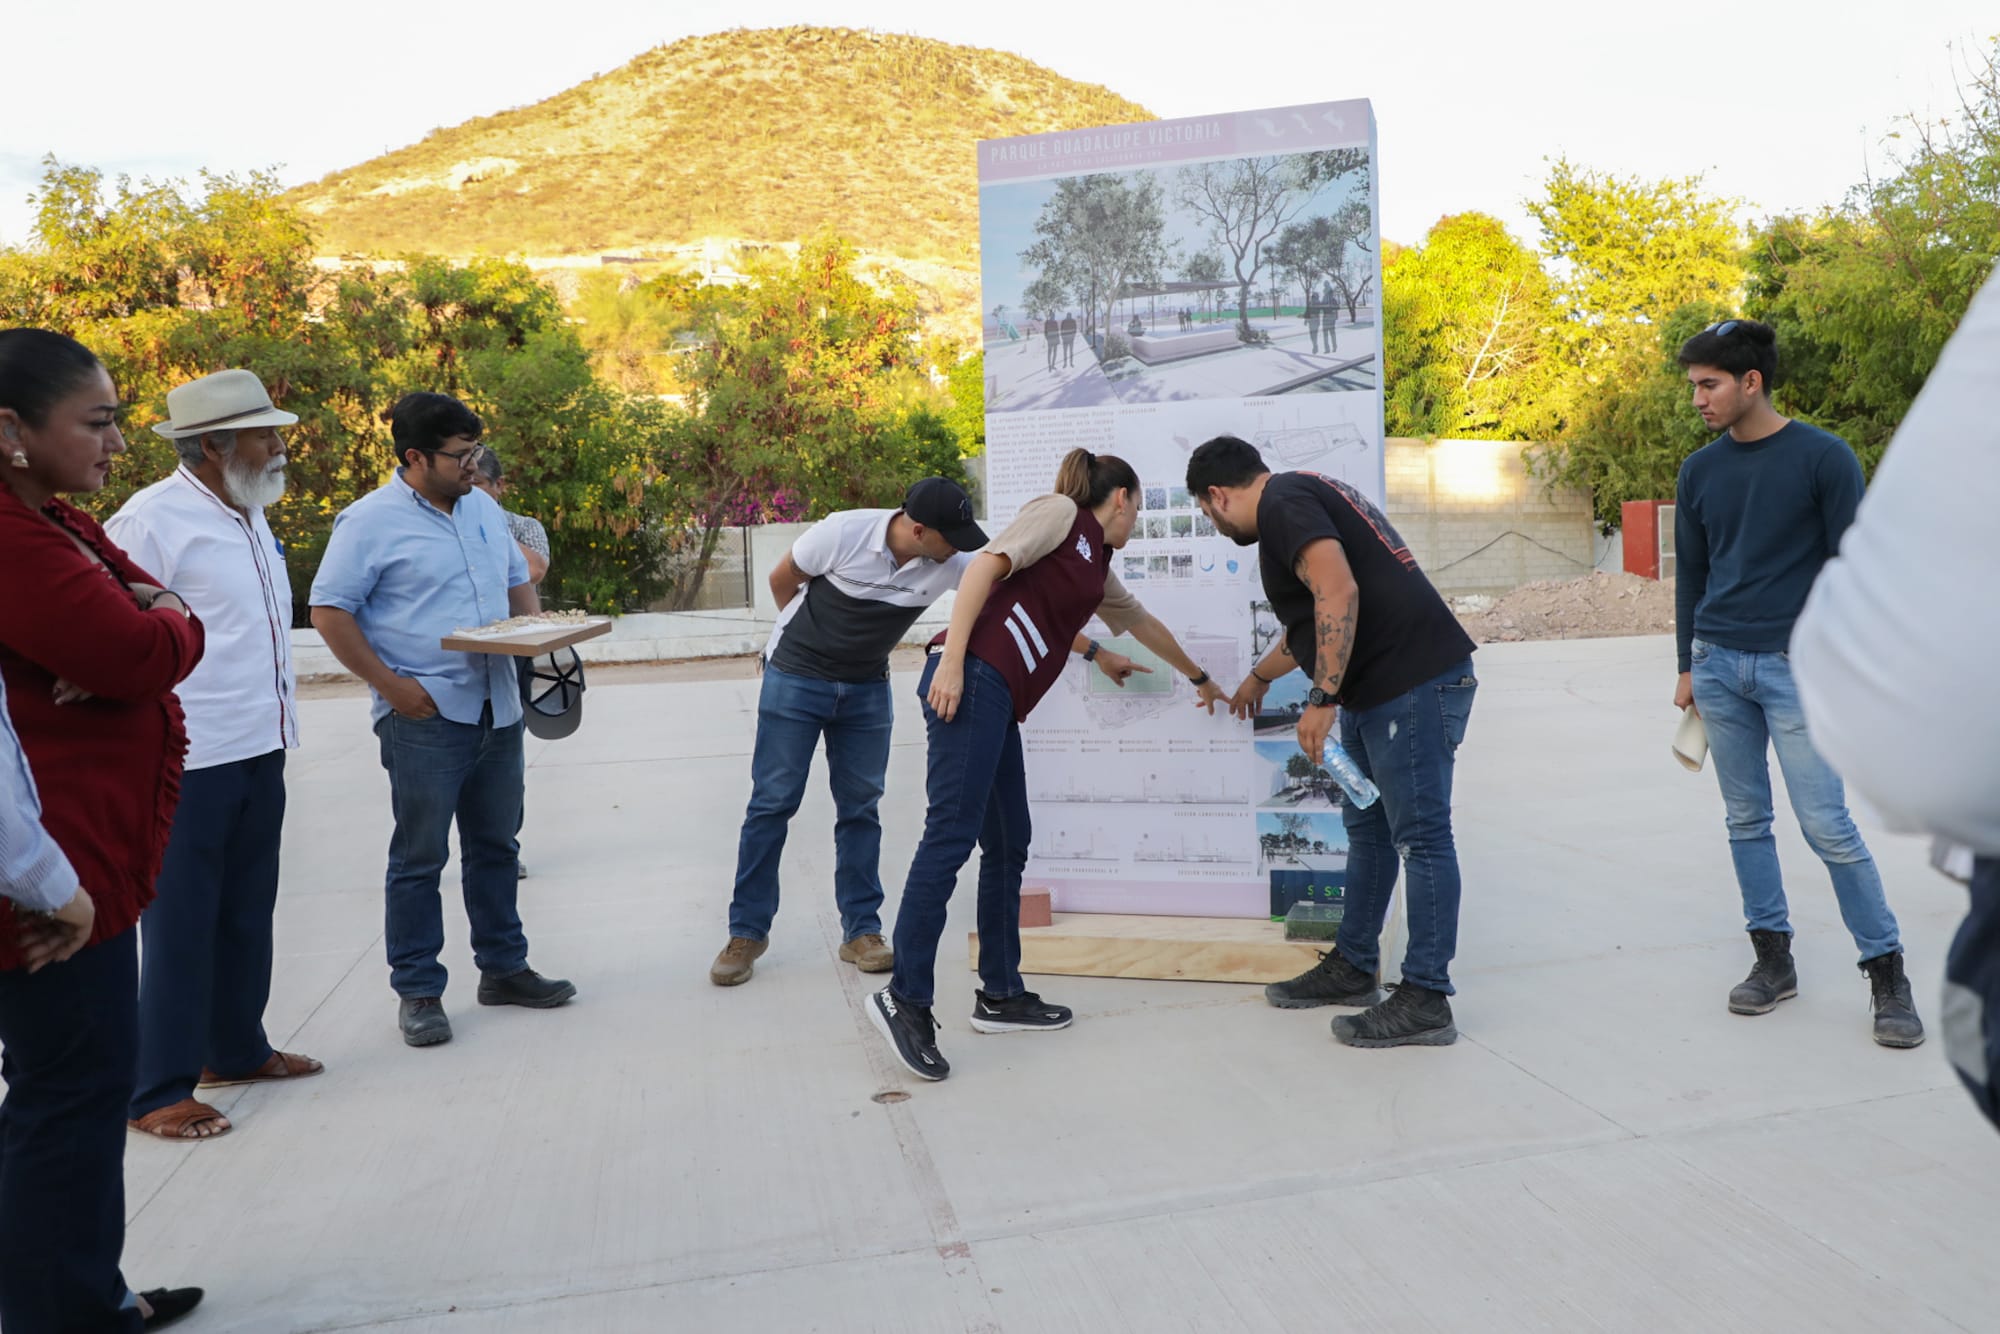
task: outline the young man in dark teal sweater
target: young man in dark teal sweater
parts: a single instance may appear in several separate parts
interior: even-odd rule
[[[1803,833],[1830,873],[1840,910],[1871,984],[1874,1039],[1885,1046],[1914,1047],[1924,1039],[1904,970],[1897,922],[1888,905],[1877,866],[1848,814],[1842,782],[1811,744],[1787,653],[1795,621],[1822,566],[1833,556],[1863,494],[1863,475],[1852,449],[1837,436],[1778,414],[1767,397],[1777,366],[1775,334],[1767,324],[1731,319],[1695,335],[1679,351],[1704,425],[1723,433],[1683,463],[1676,488],[1677,707],[1694,707],[1705,724],[1725,805],[1731,853],[1757,963],[1728,999],[1736,1014],[1764,1014],[1798,993],[1788,912],[1772,825],[1774,814],[1767,755],[1774,746]]]

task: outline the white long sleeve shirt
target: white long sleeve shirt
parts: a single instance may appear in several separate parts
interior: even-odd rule
[[[1895,436],[1839,550],[1816,582],[1791,640],[1792,665],[1814,744],[1845,780],[1897,830],[1937,834],[1990,855],[2000,855],[2000,276],[1994,276],[1978,294]]]
[[[207,643],[201,662],[176,690],[186,715],[189,740],[186,768],[192,771],[254,758],[300,745],[290,640],[293,599],[283,552],[260,510],[243,513],[216,495],[184,466],[135,494],[105,524],[106,533],[141,567],[179,595],[203,622]]]

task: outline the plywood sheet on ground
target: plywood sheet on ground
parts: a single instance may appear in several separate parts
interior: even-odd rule
[[[1166,980],[1265,983],[1293,977],[1316,964],[1324,943],[1285,940],[1283,924],[1259,919],[1206,918],[1056,913],[1050,926],[1021,930],[1022,973]],[[970,934],[971,964],[977,969],[979,945],[977,931]]]

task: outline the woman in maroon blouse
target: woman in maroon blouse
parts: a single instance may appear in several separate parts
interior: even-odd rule
[[[117,426],[117,391],[97,358],[71,339],[38,329],[0,329],[0,564],[0,662],[10,714],[40,791],[44,826],[74,867],[95,910],[94,922],[31,920],[0,899],[0,1053],[9,1089],[0,1116],[0,1322],[7,1329],[137,1330],[145,1327],[118,1271],[124,1230],[123,1157],[138,1038],[136,920],[152,894],[176,803],[186,738],[174,688],[201,658],[203,632],[185,604],[109,543],[97,523],[60,497],[98,491],[125,445]],[[30,972],[22,947],[61,929],[88,937],[72,956]],[[186,1293],[145,1295],[180,1307]]]
[[[1019,968],[1019,895],[1029,851],[1030,824],[1020,724],[1061,676],[1072,643],[1093,615],[1154,651],[1195,687],[1195,704],[1212,711],[1229,696],[1189,657],[1168,629],[1140,605],[1110,571],[1111,552],[1126,545],[1140,506],[1140,482],[1126,461],[1077,449],[1063,459],[1053,494],[1035,499],[977,556],[960,581],[949,630],[936,641],[920,682],[928,736],[928,813],[899,907],[894,938],[894,969],[890,986],[870,998],[869,1015],[911,1073],[937,1081],[950,1072],[935,1043],[934,968],[949,897],[975,842],[981,851],[977,909],[981,981],[970,1020],[975,1031],[990,1033],[1060,1029],[1071,1023],[1071,1011],[1024,990]]]

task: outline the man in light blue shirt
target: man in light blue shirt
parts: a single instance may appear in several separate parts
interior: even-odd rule
[[[395,828],[389,851],[385,942],[405,1042],[418,1047],[449,1041],[452,1032],[441,1002],[447,979],[439,887],[454,819],[460,834],[462,879],[482,1004],[553,1008],[576,994],[568,981],[542,977],[528,966],[526,938],[516,909],[518,844],[523,794],[522,707],[518,674],[512,657],[445,651],[439,641],[457,631],[540,610],[526,562],[497,503],[473,486],[484,423],[467,406],[448,395],[412,392],[390,409],[392,437],[402,465],[389,482],[339,514],[310,593],[312,622],[340,662],[370,686],[383,765],[390,775]]]
[[[71,957],[88,941],[94,922],[94,905],[65,855],[40,824],[41,806],[30,768],[7,711],[4,684],[0,684],[0,896],[13,901],[17,912],[31,915],[23,925],[21,947],[30,972]]]

